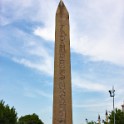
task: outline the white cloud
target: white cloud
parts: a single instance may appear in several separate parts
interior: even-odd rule
[[[123,1],[121,0],[118,1],[114,0],[115,1],[107,0],[102,1],[94,0],[96,1],[91,1],[87,2],[87,5],[79,11],[81,15],[81,10],[82,12],[82,16],[78,17],[77,15],[72,15],[74,20],[73,19],[73,24],[75,21],[76,25],[74,28],[72,26],[71,35],[71,45],[74,51],[81,54],[90,56],[92,59],[93,60],[101,60],[111,62],[115,64],[121,65],[124,66],[124,51],[123,53],[124,45],[124,41],[123,43],[124,38],[122,33],[122,29],[123,30],[121,26],[123,23],[123,12],[124,10],[123,5]],[[79,22],[77,23],[76,23],[76,19]],[[80,29],[81,26],[82,29]],[[85,14],[84,12],[85,10]]]
[[[71,19],[71,46],[74,51],[83,55],[87,55],[91,57],[92,59],[97,61],[101,60],[111,62],[115,64],[124,65],[124,54],[123,50],[124,46],[123,40],[124,38],[122,33],[120,32],[122,31],[121,26],[123,22],[123,10],[124,12],[123,5],[123,1],[121,0],[117,1],[115,0],[113,1],[109,0],[100,1],[96,0],[94,1],[88,1],[86,6],[84,8],[72,9],[72,7],[77,8],[73,5],[70,9]],[[42,20],[40,20],[44,23],[44,27],[38,27],[34,30],[34,34],[40,36],[46,40],[53,40],[54,42],[54,35],[55,11],[57,7],[57,5],[54,0],[48,3],[44,6],[41,11],[45,10],[45,14],[42,13],[44,16]],[[73,13],[72,12],[76,11],[82,15],[82,16],[73,15],[77,12]],[[83,22],[85,25],[85,29],[83,29]],[[49,7],[47,9],[46,5],[47,6]],[[69,7],[69,3],[67,3],[68,5]],[[54,11],[49,11],[52,10]]]
[[[2,15],[3,21],[2,25],[13,24],[14,21],[23,20],[31,21],[35,22],[39,22],[43,24],[43,28],[39,27],[35,27],[34,31],[34,35],[32,33],[31,35],[18,29],[14,28],[11,30],[12,34],[12,36],[6,38],[7,32],[3,32],[3,39],[1,47],[2,47],[3,52],[8,54],[11,55],[13,61],[24,65],[30,68],[35,69],[39,71],[47,74],[51,76],[52,74],[53,76],[53,56],[50,55],[47,50],[48,50],[46,45],[46,47],[41,43],[35,39],[37,37],[33,36],[35,35],[42,36],[45,40],[45,38],[48,40],[54,39],[54,21],[55,19],[53,15],[54,15],[56,8],[56,3],[57,2],[48,0],[46,1],[42,0],[38,0],[34,1],[35,0],[29,0],[25,1],[25,0],[20,1],[12,0],[5,0],[7,1],[2,1]],[[16,38],[16,42],[11,42],[13,41],[12,37]],[[10,16],[11,14],[11,18],[7,18],[5,17]],[[19,46],[16,45],[19,44]],[[6,41],[4,40],[7,39]],[[9,10],[9,14],[8,12]]]
[[[39,71],[50,75],[50,76],[53,75],[53,69],[51,63],[50,61],[49,63],[49,60],[44,61],[43,59],[44,63],[41,62],[43,61],[36,63],[27,59],[21,58],[22,59],[13,58],[12,60],[20,64],[22,64],[28,67]]]
[[[56,8],[56,4],[58,4],[54,1],[56,0],[35,0],[37,1],[31,0],[25,0],[27,1],[23,0],[19,1],[15,0],[2,0],[1,4],[2,6],[1,11],[2,13],[2,17],[6,17],[6,15],[11,16],[11,18],[5,18],[7,19],[11,22],[10,23],[20,19],[26,20],[28,21],[43,22],[44,24],[48,22],[48,21],[51,22],[52,17],[55,12],[54,12]],[[51,24],[50,22],[49,26]]]
[[[89,79],[85,80],[85,79],[80,76],[82,75],[79,75],[75,73],[76,74],[73,74],[72,82],[74,86],[76,86],[78,88],[85,89],[83,90],[90,91],[104,92],[108,91],[107,90],[107,88],[105,84],[103,83],[98,82],[100,83],[98,83],[93,81],[87,80]]]
[[[83,37],[81,37],[78,41],[78,43],[74,42],[72,43],[72,47],[74,51],[83,55],[85,55],[90,56],[93,61],[107,61],[115,64],[124,66],[124,53],[123,51],[124,47],[124,43],[121,41],[117,42],[119,41],[110,40],[109,42],[109,40],[104,38],[100,41],[94,41],[94,39],[91,39],[85,36]]]
[[[20,57],[16,56],[11,59],[16,62],[24,65],[28,67],[39,71],[50,75],[51,77],[53,74],[53,59],[49,54],[46,48],[42,46],[42,45],[35,41],[28,41],[30,42],[25,42],[23,48],[25,49],[20,49],[25,51],[23,51],[25,55],[24,57]],[[37,61],[36,59],[37,57]]]
[[[73,73],[72,80],[73,85],[78,88],[80,88],[87,91],[91,91],[102,92],[106,92],[108,89],[106,85],[107,84],[105,84],[102,82],[98,82],[98,83],[94,81],[87,79],[82,78],[81,75],[82,74],[77,73]]]
[[[111,62],[115,64],[124,65],[124,52],[122,52],[124,47],[123,39],[123,35],[121,35],[122,31],[121,27],[123,14],[123,0],[115,1],[107,0],[97,1],[99,0],[92,1],[90,0],[84,3],[79,1],[80,6],[77,6],[75,6],[75,2],[70,3],[67,2],[68,7],[70,12],[71,34],[71,46],[73,50],[77,53],[84,55],[90,56],[93,61],[97,61],[102,60]],[[44,0],[39,0],[35,1],[31,0],[26,1],[22,0],[21,2],[17,1],[13,2],[13,10],[10,6],[11,14],[16,16],[10,20],[12,21],[20,19],[29,19],[38,21],[43,23],[43,26],[35,28],[33,34],[40,36],[46,40],[54,40],[54,29],[55,17],[55,13],[57,6],[56,1],[46,1],[44,4]],[[14,55],[20,53],[17,49],[13,49],[12,45],[9,45],[10,51],[13,56],[14,61],[36,70],[46,73],[53,76],[53,57],[48,53],[46,48],[40,44],[33,38],[29,35],[16,29],[16,35],[19,35],[25,38],[24,43],[19,49],[23,55]],[[103,91],[107,87],[102,84],[81,79],[80,77],[75,77],[73,83],[78,87],[90,90],[99,91]],[[7,2],[3,2],[3,6],[9,6],[10,1],[5,1]],[[81,14],[83,16],[77,16],[77,13]],[[39,60],[35,62],[35,56]],[[82,8],[81,6],[82,4],[84,4]],[[84,81],[86,83],[80,83]]]
[[[46,40],[50,40],[54,41],[54,34],[55,30],[54,32],[54,26],[52,26],[48,28],[42,28],[38,27],[34,30],[34,34],[38,36],[42,37]]]
[[[47,41],[47,40],[52,41],[54,41],[55,37],[55,15],[57,7],[57,3],[53,0],[54,1],[47,0],[45,5],[41,11],[43,12],[39,13],[39,14],[43,13],[41,14],[45,16],[42,18],[41,19],[42,23],[43,21],[44,26],[42,27],[38,27],[34,29],[34,34],[43,38]]]
[[[42,91],[38,89],[34,88],[33,89],[28,87],[26,88],[24,88],[24,94],[26,97],[30,97],[35,98],[41,96],[52,99],[52,95],[49,95],[51,94],[44,92],[42,89]]]
[[[91,1],[91,0],[86,2],[84,8],[80,6],[76,7],[72,2],[72,6],[68,3],[67,3],[69,7],[71,19],[70,18],[71,28],[71,46],[74,51],[83,55],[87,55],[90,56],[93,61],[107,61],[115,64],[124,66],[124,51],[123,53],[124,46],[122,30],[123,30],[121,25],[123,24],[123,10],[124,12],[123,4],[123,0],[115,1],[107,0],[97,1],[99,0]],[[46,40],[54,40],[54,30],[54,21],[52,16],[46,17],[47,19],[42,21],[45,23],[43,28],[38,27],[38,28],[34,30],[34,34],[40,36]],[[77,16],[77,13],[81,14],[81,16]],[[54,13],[50,13],[55,16],[55,9]],[[50,7],[56,8],[56,6],[52,6]],[[83,1],[78,3],[83,4]],[[49,13],[51,12],[47,10],[48,14]]]
[[[124,54],[123,50],[124,48],[124,44],[123,39],[124,41],[123,32],[123,17],[124,19],[123,12],[124,10],[123,5],[124,1],[122,0],[117,1],[115,0],[100,0],[102,1],[96,0],[93,1],[91,0],[87,1],[84,1],[86,2],[78,1],[75,5],[75,2],[71,2],[65,1],[67,5],[70,12],[71,34],[71,46],[74,51],[83,55],[87,55],[91,57],[93,61],[100,61],[98,60],[107,61],[116,64],[124,66]],[[7,18],[3,17],[1,17],[5,20],[3,24],[5,24],[12,21],[20,19],[23,19],[41,22],[44,25],[41,27],[37,26],[34,30],[34,34],[43,38],[47,41],[54,41],[55,18],[55,14],[57,6],[57,1],[53,0],[52,1],[48,0],[44,2],[44,0],[39,0],[35,1],[31,0],[26,1],[22,0],[21,2],[18,1],[12,2],[13,10],[10,6],[9,8],[12,16],[12,18],[7,20]],[[5,10],[7,11],[4,7],[8,7],[10,3],[11,2],[7,0],[6,2],[2,1],[3,7],[3,13]],[[78,12],[82,16],[76,16]]]
[[[36,70],[49,75],[52,76],[53,74],[53,57],[51,53],[49,51],[47,47],[48,46],[43,45],[42,42],[37,39],[29,34],[22,31],[18,29],[14,29],[13,27],[13,29],[6,32],[1,33],[1,36],[3,40],[1,42],[0,48],[1,54],[6,55],[14,61],[20,64],[22,64],[28,67]],[[6,38],[6,35],[9,33],[7,32],[12,32],[12,34],[11,36]],[[18,40],[15,40],[16,38]],[[13,42],[14,39],[15,41]],[[14,35],[15,34],[17,35]]]
[[[0,18],[2,19],[2,21],[1,25],[5,25],[15,22],[13,21],[24,20],[36,22],[39,22],[43,24],[43,27],[35,27],[34,32],[35,35],[43,37],[46,40],[54,40],[55,24],[55,13],[57,6],[57,4],[55,0],[35,0],[37,1],[31,0],[23,0],[19,1],[15,0],[5,0],[7,1],[2,1],[2,13],[3,13]],[[9,16],[11,16],[11,18],[7,18],[6,15]],[[9,14],[8,12],[9,10]]]

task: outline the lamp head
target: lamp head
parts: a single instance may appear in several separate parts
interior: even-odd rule
[[[109,90],[110,95],[111,94],[111,90]]]
[[[112,97],[112,91],[110,90],[109,89],[110,97]]]

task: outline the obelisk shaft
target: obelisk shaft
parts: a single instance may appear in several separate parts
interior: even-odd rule
[[[53,106],[53,124],[72,124],[72,107],[71,82],[71,72],[70,55],[70,40],[69,23],[69,14],[63,2],[61,1],[60,0],[56,14],[56,20],[55,37],[55,49],[54,66],[54,89]]]

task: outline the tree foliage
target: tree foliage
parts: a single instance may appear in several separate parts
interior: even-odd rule
[[[17,122],[17,114],[14,107],[10,108],[12,107],[9,107],[9,105],[5,105],[5,103],[2,99],[0,102],[0,124],[45,124],[39,119],[38,115],[34,114],[30,115],[26,115],[19,118]]]
[[[124,112],[119,109],[116,109],[115,112],[115,123],[118,124],[124,124]],[[110,121],[109,124],[113,124],[114,122],[114,111],[112,111],[109,116]]]
[[[88,124],[95,124],[95,122],[91,121],[92,122],[88,122]]]
[[[39,119],[38,115],[34,114],[30,115],[26,115],[19,118],[18,124],[43,124],[43,122]]]
[[[16,124],[17,122],[17,114],[14,107],[10,108],[7,104],[6,106],[5,103],[2,99],[0,102],[0,124]]]

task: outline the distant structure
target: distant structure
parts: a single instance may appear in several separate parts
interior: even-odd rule
[[[101,124],[100,114],[99,116],[98,114],[98,124]]]
[[[71,73],[70,54],[70,40],[69,21],[69,14],[62,0],[60,0],[57,10],[56,15],[56,19],[55,36],[55,40],[54,65],[54,85],[53,104],[53,124],[72,124],[72,100],[71,81]]]
[[[105,120],[107,124],[108,122],[108,118],[109,120],[108,115],[108,113],[106,109],[105,117],[106,115],[106,119]]]
[[[124,113],[124,102],[122,106],[122,110]]]

